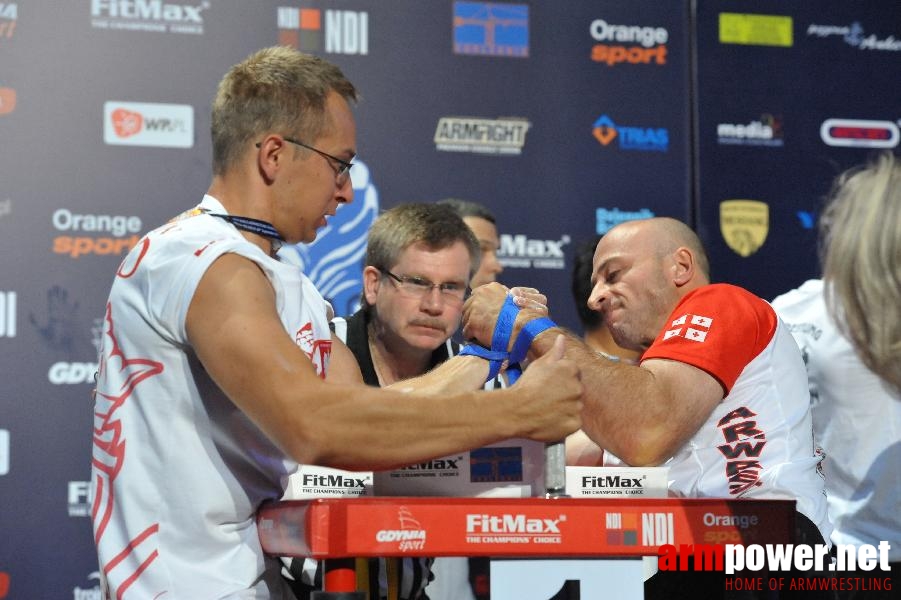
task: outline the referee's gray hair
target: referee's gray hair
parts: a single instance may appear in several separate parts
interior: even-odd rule
[[[901,276],[901,161],[889,152],[883,152],[865,165],[848,170],[836,180],[820,222],[822,240],[824,247],[824,275],[827,305],[835,322],[852,343],[864,364],[896,390],[901,392]]]

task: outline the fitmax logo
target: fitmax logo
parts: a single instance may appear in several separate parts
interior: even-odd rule
[[[504,267],[524,268],[545,268],[560,269],[564,268],[564,256],[563,247],[571,242],[570,235],[563,235],[559,240],[531,239],[523,234],[512,235],[503,233],[500,237],[500,245],[498,256],[501,263]]]
[[[482,533],[505,534],[560,534],[559,523],[564,519],[563,515],[556,519],[528,518],[522,514],[489,515],[485,514],[467,514],[466,519],[466,532],[472,534]]]
[[[302,480],[302,485],[307,486],[314,486],[334,488],[340,487],[349,488],[364,488],[366,485],[365,479],[359,478],[344,477],[340,475],[332,475],[304,474]]]
[[[593,476],[586,476],[582,477],[582,486],[592,488],[643,488],[642,480],[646,477],[638,478],[633,478],[607,475],[603,477]]]
[[[453,459],[437,459],[404,467],[398,470],[459,470],[458,462],[463,458],[461,457]]]

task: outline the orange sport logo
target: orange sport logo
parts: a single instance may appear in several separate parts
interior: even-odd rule
[[[140,241],[142,225],[141,219],[136,216],[85,214],[75,213],[68,209],[59,208],[52,215],[52,226],[58,231],[68,233],[54,238],[52,248],[54,253],[68,256],[74,260],[87,255],[109,255],[118,256],[126,254]]]

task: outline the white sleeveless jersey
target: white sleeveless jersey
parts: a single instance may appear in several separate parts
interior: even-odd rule
[[[883,540],[890,541],[889,561],[901,561],[901,466],[897,449],[901,447],[901,398],[862,363],[851,344],[840,332],[828,313],[823,295],[823,281],[811,279],[798,288],[776,298],[772,304],[780,316],[788,325],[802,351],[808,370],[814,431],[826,454],[824,462],[829,515],[835,527],[831,540],[840,544],[877,544]]]
[[[92,478],[95,494],[91,513],[106,597],[127,599],[282,598],[278,561],[263,557],[254,516],[262,501],[280,499],[288,476],[297,468],[211,381],[189,346],[185,330],[186,313],[197,286],[209,266],[226,252],[241,255],[256,263],[272,282],[283,326],[324,377],[331,348],[326,302],[297,267],[280,263],[246,240],[230,223],[203,212],[226,213],[219,202],[207,195],[199,207],[146,235],[120,265],[107,303],[94,412]]]
[[[679,361],[702,369],[719,381],[727,394],[698,431],[664,466],[669,467],[670,490],[685,497],[795,499],[798,511],[808,517],[828,542],[831,529],[827,514],[823,477],[819,467],[823,455],[814,445],[806,374],[800,353],[786,326],[781,323],[770,305],[742,288],[724,284],[713,284],[698,289],[685,296],[673,312],[663,330],[642,357],[642,361],[657,358]]]

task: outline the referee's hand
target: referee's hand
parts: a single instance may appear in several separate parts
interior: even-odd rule
[[[564,358],[565,339],[563,335],[558,335],[551,350],[538,359],[532,362],[511,390],[516,391],[519,402],[516,416],[520,418],[525,427],[524,437],[538,441],[553,442],[561,440],[571,433],[581,428],[581,419],[583,387],[580,378],[580,372],[574,361]]]

